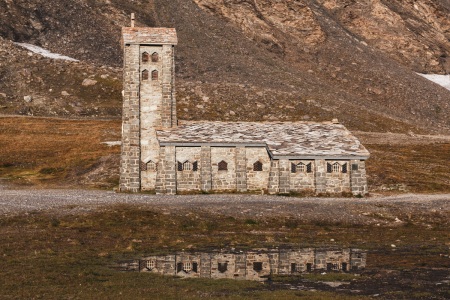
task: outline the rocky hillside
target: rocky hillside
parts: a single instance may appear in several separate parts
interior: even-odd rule
[[[103,0],[99,1],[85,0],[0,0],[0,113],[17,114],[112,117],[120,115],[121,95],[121,70],[120,27],[129,25],[129,13],[136,12],[138,26],[168,26],[177,28],[179,39],[177,50],[177,78],[179,116],[183,119],[250,120],[327,120],[337,118],[350,128],[369,131],[428,132],[450,132],[450,92],[414,73],[450,73],[450,4],[449,0],[411,0],[403,1],[373,0],[369,1],[303,0],[294,1],[260,0]],[[40,57],[16,45],[12,41],[29,43],[81,60],[72,62]]]

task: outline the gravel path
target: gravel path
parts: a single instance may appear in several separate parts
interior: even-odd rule
[[[307,220],[324,220],[365,224],[370,223],[382,224],[400,222],[407,216],[416,215],[431,215],[445,219],[450,219],[450,194],[423,195],[415,194],[407,194],[392,196],[378,196],[360,199],[354,198],[302,198],[260,195],[216,194],[212,195],[158,195],[117,193],[110,191],[86,190],[32,190],[28,189],[18,190],[4,189],[0,188],[0,215],[11,215],[35,212],[48,212],[52,214],[70,214],[87,213],[101,209],[109,209],[112,205],[123,204],[136,205],[168,214],[172,213],[205,212],[214,213],[236,217],[295,217]]]

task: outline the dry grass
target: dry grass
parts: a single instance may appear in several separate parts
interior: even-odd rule
[[[119,146],[110,147],[100,143],[106,141],[120,141],[120,121],[80,120],[70,120],[46,118],[14,117],[1,117],[0,122],[0,177],[8,179],[13,183],[28,184],[36,187],[45,186],[78,185],[96,187],[113,188],[118,182],[118,157],[120,150]],[[388,140],[394,138],[387,134],[377,137],[372,135],[365,144],[371,153],[371,157],[367,162],[367,167],[370,190],[374,192],[386,192],[403,190],[418,192],[450,192],[450,174],[448,170],[449,162],[450,142],[422,139],[414,144],[414,139],[406,136],[406,142],[392,143]],[[364,141],[368,137],[359,133]]]
[[[202,250],[235,247],[239,249],[282,246],[288,244],[298,246],[324,246],[330,243],[330,237],[334,238],[340,247],[359,247],[371,250],[383,250],[368,257],[368,267],[413,268],[424,267],[429,268],[444,267],[448,259],[438,255],[447,251],[446,246],[448,227],[436,226],[432,231],[420,225],[406,225],[392,229],[359,225],[327,224],[312,224],[297,220],[295,225],[279,218],[262,218],[253,220],[237,219],[219,215],[209,215],[193,209],[179,214],[173,212],[169,215],[162,212],[128,205],[109,207],[88,215],[72,215],[58,216],[42,213],[37,213],[12,217],[0,217],[0,254],[3,258],[0,262],[3,299],[25,298],[46,299],[76,298],[93,299],[116,299],[133,298],[172,299],[222,298],[231,299],[297,299],[300,295],[305,299],[361,299],[360,295],[354,298],[343,293],[304,292],[285,290],[272,291],[260,283],[225,280],[182,280],[172,277],[163,277],[150,274],[116,272],[112,266],[121,259],[134,259],[143,255],[167,253],[183,249],[197,249]],[[394,242],[399,245],[398,250],[410,251],[410,255],[397,255],[391,251],[390,244]],[[322,279],[345,280],[352,276],[342,275],[331,275]]]
[[[120,150],[118,146],[110,147],[101,143],[105,141],[114,141],[119,140],[120,121],[76,120],[70,120],[46,118],[12,117],[2,117],[0,121],[0,176],[10,180],[14,183],[31,184],[37,187],[49,184],[77,184],[80,177],[96,166],[100,159],[118,154]]]
[[[369,184],[372,191],[400,190],[418,192],[450,192],[450,174],[449,170],[450,162],[450,143],[433,143],[427,144],[423,144],[403,145],[370,144],[366,146],[371,153],[371,157],[367,163],[367,170],[369,177]]]

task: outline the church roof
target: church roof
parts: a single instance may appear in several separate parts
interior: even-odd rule
[[[143,27],[122,27],[122,45],[127,44],[158,44],[160,45],[165,44],[176,45],[178,41],[176,31],[174,28],[165,28]]]
[[[343,125],[329,122],[325,123],[297,122],[188,122],[177,127],[166,129],[157,130],[157,137],[161,146],[171,145],[180,146],[200,146],[204,145],[217,146],[262,146],[267,148],[271,156],[276,159],[282,158],[293,159],[313,159],[317,158],[330,159],[367,159],[370,154],[357,138],[350,133]]]

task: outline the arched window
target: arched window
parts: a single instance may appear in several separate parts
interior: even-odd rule
[[[143,81],[148,80],[149,78],[149,72],[148,70],[144,70],[142,71],[142,75],[141,77]]]
[[[219,162],[218,165],[218,170],[221,171],[226,171],[228,170],[227,163],[223,160]]]
[[[143,52],[145,53],[142,53],[142,62],[148,62],[149,60],[149,56],[150,56],[147,52]]]
[[[154,62],[158,62],[159,60],[159,56],[157,52],[154,52],[151,56],[151,61]]]
[[[259,160],[257,161],[253,164],[253,171],[262,171],[263,169],[263,165]]]
[[[158,80],[158,72],[157,70],[153,70],[151,73],[151,77],[152,81]]]

